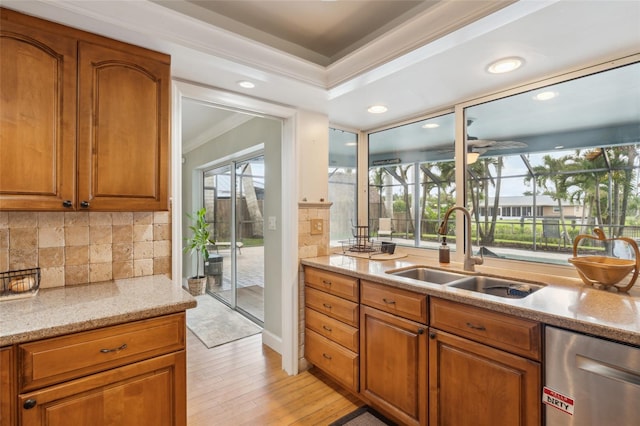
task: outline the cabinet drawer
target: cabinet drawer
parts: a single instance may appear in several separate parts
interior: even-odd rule
[[[359,315],[359,308],[358,304],[309,287],[305,287],[305,298],[307,306],[336,319],[355,327],[358,327]]]
[[[171,315],[59,337],[19,345],[18,352],[20,391],[27,391],[51,384],[90,374],[166,353],[185,349],[185,313]]]
[[[306,267],[304,279],[307,285],[346,299],[350,300],[354,302],[358,302],[358,280],[359,279],[343,275],[308,267]]]
[[[453,333],[498,348],[536,360],[540,360],[541,336],[540,323],[467,305],[435,298],[432,298],[430,309],[430,322],[432,327]]]
[[[361,303],[402,317],[427,324],[427,297],[424,295],[405,290],[366,281],[362,281],[361,286]]]
[[[356,354],[325,338],[306,327],[305,332],[305,358],[310,362],[325,372],[352,391],[357,392],[359,379],[358,372],[359,356]]]
[[[305,323],[306,327],[339,344],[354,352],[358,352],[359,342],[359,330],[307,307],[305,310]]]

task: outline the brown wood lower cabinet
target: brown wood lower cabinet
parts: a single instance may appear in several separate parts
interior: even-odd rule
[[[130,426],[147,425],[162,426],[183,425],[186,406],[184,395],[186,384],[184,373],[186,362],[185,350],[175,353],[140,362],[28,393],[19,395],[20,417],[20,425],[36,426],[40,425],[55,426],[80,425],[105,426]]]
[[[361,334],[360,355],[361,359],[360,388],[361,395],[370,403],[404,425],[427,425],[427,377],[428,371],[426,326],[364,305],[361,309]]]
[[[140,425],[169,426],[186,426],[186,369],[185,312],[181,312],[162,316],[18,344],[0,349],[1,372],[0,377],[0,426],[18,425],[31,426],[45,425],[50,426],[84,425],[99,426],[136,426]]]
[[[15,404],[12,397],[16,394],[15,352],[13,347],[4,347],[0,349],[0,426],[11,426],[15,424]]]
[[[431,297],[430,310],[429,355],[429,414],[431,426],[536,426],[541,424],[541,332],[539,323],[486,309]]]
[[[315,284],[306,286],[306,316],[305,357],[350,390],[357,393],[367,403],[401,425],[439,426],[541,426],[541,347],[541,326],[539,322],[463,303],[450,301],[416,292],[366,280],[360,280],[360,302],[344,298],[353,295],[358,281],[306,267],[305,271],[313,270],[309,277]]]
[[[518,426],[531,426],[540,424],[540,363],[437,330],[431,329],[430,333],[429,352],[429,417],[431,426]]]

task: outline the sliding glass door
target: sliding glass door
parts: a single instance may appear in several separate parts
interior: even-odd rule
[[[261,325],[264,320],[264,242],[263,223],[264,201],[264,156],[260,155],[243,161],[232,161],[226,165],[204,172],[204,204],[207,210],[207,220],[211,225],[215,242],[210,248],[210,258],[206,268],[208,277],[207,292]]]
[[[235,233],[237,244],[235,255],[237,269],[236,282],[236,307],[250,316],[260,321],[264,321],[264,242],[263,221],[265,185],[264,166],[264,156],[261,155],[235,164],[235,186],[236,190],[235,199]]]

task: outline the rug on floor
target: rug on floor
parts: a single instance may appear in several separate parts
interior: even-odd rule
[[[262,328],[232,309],[208,295],[196,296],[197,303],[197,307],[192,309],[188,309],[186,313],[187,326],[203,343],[208,349],[217,346],[246,337],[260,333]]]
[[[346,415],[332,423],[328,426],[396,426],[396,424],[392,422],[370,407],[367,406],[363,406]]]

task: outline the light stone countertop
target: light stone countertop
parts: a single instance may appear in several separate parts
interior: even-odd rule
[[[196,300],[185,290],[166,277],[158,275],[74,286],[40,289],[37,295],[23,299],[0,301],[0,347],[45,338],[169,314],[183,311],[196,306]]]
[[[363,279],[467,304],[538,321],[547,324],[635,345],[640,346],[640,291],[638,283],[627,293],[622,293],[592,288],[581,283],[555,282],[536,280],[534,274],[529,271],[521,273],[522,278],[529,277],[530,281],[545,283],[545,287],[521,299],[509,299],[441,285],[422,282],[414,279],[387,274],[387,271],[419,265],[431,268],[463,273],[453,267],[443,268],[435,261],[412,255],[399,259],[382,261],[365,259],[337,254],[321,257],[302,259],[301,264],[357,277]]]

